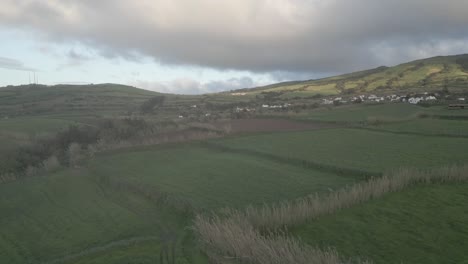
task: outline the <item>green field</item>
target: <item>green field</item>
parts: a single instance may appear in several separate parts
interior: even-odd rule
[[[157,263],[168,231],[175,240],[178,263],[207,263],[199,252],[190,231],[191,217],[172,208],[172,203],[163,204],[148,197],[148,190],[191,205],[194,211],[201,212],[229,207],[242,208],[250,204],[258,205],[294,199],[316,192],[321,193],[355,183],[363,178],[355,174],[338,173],[333,168],[345,168],[378,173],[400,167],[434,167],[455,163],[464,163],[467,159],[468,138],[434,137],[378,132],[361,129],[336,128],[322,130],[248,135],[212,140],[207,143],[191,143],[126,149],[101,153],[78,169],[66,169],[53,174],[0,185],[0,207],[2,211],[0,218],[0,262],[17,263]],[[334,240],[339,234],[324,220],[297,229],[306,242],[335,247],[346,256],[366,256],[380,263],[391,258],[393,252],[399,250],[405,241],[403,233],[393,232],[398,245],[381,239],[386,251],[374,247],[374,228],[387,219],[373,211],[377,206],[365,210],[376,218],[376,224],[366,232],[348,227],[352,231],[362,233],[363,238]],[[387,217],[405,217],[407,210],[423,220],[432,213],[423,205],[408,203],[411,208],[399,211],[397,202]],[[411,260],[421,256],[420,252],[440,244],[429,242],[401,257]],[[433,219],[425,224],[418,222],[422,231],[440,223]],[[455,122],[450,131],[463,124],[459,121],[435,120],[439,122]],[[363,227],[369,222],[359,223],[360,219],[345,222]],[[444,258],[443,252],[433,251],[434,258]],[[453,203],[445,210],[458,210],[459,204]],[[352,251],[352,243],[360,243],[359,251]],[[453,247],[453,257],[459,259],[459,249]],[[388,201],[381,208],[392,208],[393,201]],[[17,125],[18,129],[25,132],[28,126]],[[459,192],[451,189],[449,199]],[[452,235],[457,243],[464,237]],[[308,234],[315,234],[315,228],[323,231],[317,236]],[[382,227],[380,235],[392,227]],[[417,126],[425,134],[428,128]],[[410,200],[402,194],[401,202]],[[432,121],[417,118],[417,122]],[[407,122],[385,126],[411,124]],[[348,218],[356,217],[353,210]],[[461,184],[460,191],[467,187]]]
[[[427,135],[438,135],[445,136],[464,137],[468,137],[468,122],[466,121],[445,120],[441,119],[416,119],[410,121],[372,126],[369,128],[374,129],[398,133],[405,133]]]
[[[76,122],[66,119],[62,119],[42,117],[38,117],[32,118],[28,117],[26,118],[16,118],[6,119],[0,120],[0,132],[4,132],[24,134],[32,136],[56,132],[70,125],[77,124]]]
[[[401,103],[372,105],[364,103],[334,107],[306,106],[299,111],[262,112],[262,115],[286,117],[289,122],[298,121],[317,125],[316,130],[246,134],[215,134],[221,138],[171,144],[132,147],[103,151],[82,161],[78,168],[66,161],[53,173],[44,172],[36,177],[26,174],[13,182],[0,184],[0,263],[86,264],[91,263],[118,264],[141,264],[160,263],[161,253],[171,251],[169,246],[175,245],[176,264],[208,263],[191,228],[195,214],[221,213],[227,208],[243,209],[249,205],[258,206],[290,201],[315,193],[324,194],[402,167],[433,168],[455,164],[466,164],[468,157],[468,111],[450,111],[443,105],[424,107]],[[0,88],[0,166],[21,145],[34,144],[34,140],[46,134],[50,136],[70,125],[93,126],[103,119],[137,117],[147,121],[155,131],[179,131],[193,122],[206,129],[228,120],[204,119],[207,112],[220,117],[237,117],[236,107],[253,107],[272,99],[271,105],[282,100],[310,104],[321,100],[319,96],[308,102],[310,96],[339,94],[339,89],[353,89],[360,93],[372,91],[385,84],[392,86],[378,90],[387,93],[440,89],[445,77],[468,78],[455,61],[459,57],[443,57],[386,68],[382,68],[318,80],[285,83],[249,90],[245,96],[232,96],[229,92],[201,96],[167,95],[114,84],[69,86],[27,86]],[[296,227],[288,227],[293,235],[312,245],[336,247],[339,253],[347,257],[367,257],[378,263],[468,263],[465,252],[468,237],[467,184],[422,186],[385,196]],[[142,114],[141,104],[155,96],[165,96],[164,104]],[[117,126],[107,134],[121,140],[118,135],[136,131]],[[63,151],[52,152],[69,158],[70,141],[65,141]],[[36,153],[32,151],[17,156],[28,158]],[[426,88],[412,85],[427,80]],[[253,112],[241,114],[258,118]],[[323,122],[335,123],[324,128]]]
[[[468,184],[455,184],[422,186],[398,193],[388,194],[383,198],[362,204],[319,219],[303,226],[296,227],[291,229],[293,233],[309,244],[321,247],[333,246],[342,254],[348,257],[359,257],[368,258],[377,263],[468,263],[468,257],[466,252],[468,237],[468,212],[466,208],[468,201]]]
[[[427,108],[423,108],[415,105],[399,103],[393,104],[363,105],[349,105],[328,109],[325,108],[313,111],[307,114],[300,116],[300,119],[307,120],[331,122],[343,122],[348,123],[372,121],[376,120],[391,121],[398,121],[396,120],[415,118],[419,112],[420,113],[427,111]]]
[[[178,237],[178,255],[185,235],[189,235],[183,228],[189,224],[190,218],[178,215],[170,210],[139,195],[131,190],[114,189],[98,180],[104,176],[113,179],[172,195],[189,202],[197,210],[214,209],[224,207],[237,207],[296,198],[315,192],[322,192],[356,182],[354,177],[344,177],[291,165],[278,163],[253,157],[246,157],[238,154],[226,153],[193,145],[185,146],[158,147],[148,149],[111,153],[98,156],[82,169],[74,170],[70,169],[51,175],[0,185],[0,207],[3,213],[0,217],[0,246],[3,250],[0,256],[0,262],[15,263],[25,263],[45,262],[69,256],[80,255],[66,263],[84,263],[92,260],[96,263],[114,263],[117,259],[123,263],[125,259],[141,259],[143,263],[153,263],[158,257],[158,245],[162,230],[169,227]],[[149,241],[121,245],[117,242],[147,237],[152,237]],[[116,247],[106,248],[107,244],[117,243]],[[94,253],[92,248],[105,248]],[[185,258],[197,258],[196,254]],[[40,242],[34,238],[41,237]]]
[[[315,131],[282,133],[278,133],[240,137],[217,141],[218,144],[234,149],[255,151],[289,158],[300,159],[326,165],[375,172],[382,172],[402,167],[438,167],[448,164],[465,163],[468,158],[468,139],[460,138],[432,137],[423,137],[415,135],[398,135],[390,133],[369,131],[354,129],[328,129]]]
[[[88,177],[86,171],[77,171],[69,170],[44,177],[36,178],[0,185],[0,207],[2,211],[0,218],[0,263],[47,263],[71,256],[70,264],[81,258],[72,256],[98,257],[117,249],[123,252],[128,251],[120,258],[127,259],[134,257],[147,260],[138,263],[153,263],[157,258],[162,239],[166,236],[173,236],[179,246],[187,234],[183,227],[187,225],[186,218],[180,216],[161,205],[156,204],[137,193],[127,192],[96,183],[94,177]],[[132,240],[143,240],[138,244],[144,246],[150,242],[151,249],[143,247],[132,256],[135,244]],[[185,258],[178,245],[177,252],[179,258]],[[119,259],[113,255],[114,260]]]
[[[226,152],[205,148],[195,145],[178,147],[156,148],[152,150],[136,151],[105,155],[96,159],[89,164],[89,170],[94,175],[108,175],[135,183],[143,183],[147,185],[156,187],[162,192],[176,195],[188,201],[196,208],[210,209],[229,206],[236,207],[297,198],[311,193],[327,191],[331,188],[340,187],[355,182],[357,178],[350,176],[340,176],[298,166],[276,162],[259,157]]]

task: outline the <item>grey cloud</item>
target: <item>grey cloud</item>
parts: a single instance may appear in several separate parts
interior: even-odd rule
[[[79,61],[84,61],[92,59],[88,56],[77,51],[73,49],[70,49],[67,54],[67,56],[70,60]]]
[[[83,65],[83,64],[92,60],[92,56],[81,52],[76,50],[72,48],[64,55],[65,61],[57,66],[56,70],[63,70],[72,67],[77,67]]]
[[[188,78],[181,78],[170,81],[170,82],[144,81],[140,80],[129,84],[141,88],[165,93],[192,94],[197,94],[218,92],[222,91],[239,89],[244,88],[249,88],[254,87],[261,84],[255,82],[249,77],[242,77],[240,78],[231,78],[227,80],[217,80],[204,83]]]
[[[103,0],[99,1],[83,0],[3,0],[0,4],[0,23],[14,27],[32,29],[51,41],[78,41],[98,49],[101,55],[112,57],[119,56],[136,61],[140,55],[147,55],[162,63],[180,65],[195,65],[221,69],[236,69],[260,72],[332,73],[349,71],[435,55],[468,52],[468,0],[394,0],[390,1],[380,0],[255,0],[249,1],[227,0],[144,0],[140,1],[120,0]]]
[[[0,57],[0,68],[12,70],[29,71],[36,71],[34,70],[36,69],[25,66],[21,61],[14,59],[4,57]]]
[[[212,81],[207,83],[203,85],[205,91],[206,90],[212,92],[216,92],[228,90],[232,90],[246,88],[250,88],[255,86],[255,84],[251,77],[243,77],[241,78],[232,78],[228,80],[218,81]]]

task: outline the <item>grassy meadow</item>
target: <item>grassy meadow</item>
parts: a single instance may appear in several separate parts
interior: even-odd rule
[[[439,167],[447,164],[464,163],[468,158],[468,139],[462,138],[432,137],[423,137],[416,135],[398,135],[390,133],[370,131],[359,129],[338,128],[313,131],[284,133],[276,133],[232,138],[218,141],[215,143],[237,150],[247,150],[318,163],[331,167],[344,168],[366,171],[377,173],[403,167]]]
[[[358,180],[356,177],[323,172],[297,165],[272,161],[264,158],[223,151],[215,150],[194,144],[184,146],[158,147],[146,150],[106,154],[98,157],[89,164],[89,171],[95,175],[111,175],[116,178],[135,183],[143,183],[149,186],[153,186],[162,192],[171,194],[189,201],[196,209],[214,209],[222,207],[241,207],[251,204],[258,204],[297,198],[315,192],[323,192],[350,184]]]
[[[415,105],[399,103],[393,104],[360,105],[348,105],[332,108],[323,108],[300,116],[299,118],[303,120],[343,123],[353,123],[373,121],[377,120],[390,121],[398,121],[402,119],[410,119],[416,117],[419,113],[423,113],[428,110],[426,109]]]
[[[154,263],[158,258],[164,243],[176,243],[176,255],[181,259],[199,257],[195,255],[186,257],[180,248],[187,234],[184,228],[188,223],[186,218],[170,208],[152,201],[146,197],[134,192],[110,187],[98,182],[83,169],[62,171],[45,177],[30,178],[16,182],[0,185],[0,207],[2,211],[0,218],[1,227],[0,234],[0,263],[78,263],[84,259],[109,259],[109,263],[121,262],[136,257],[143,263]],[[120,256],[105,256],[114,251],[121,251]],[[136,251],[135,246],[143,246]]]
[[[417,119],[408,121],[388,124],[384,124],[371,126],[368,128],[377,130],[405,134],[412,134],[424,136],[424,135],[435,136],[460,137],[468,137],[468,121],[460,121],[440,119]]]
[[[208,263],[209,254],[193,231],[195,215],[223,214],[233,210],[289,203],[314,194],[325,197],[343,188],[369,182],[400,168],[434,169],[448,165],[466,164],[468,159],[467,111],[450,111],[441,106],[424,107],[400,103],[372,105],[365,104],[313,109],[285,116],[292,122],[334,123],[326,128],[289,132],[248,133],[223,135],[224,137],[187,142],[99,150],[75,165],[64,166],[0,185],[0,263],[40,263],[55,264],[114,263],[163,264]],[[355,205],[297,226],[289,226],[286,235],[299,239],[311,247],[335,248],[338,255],[348,258],[363,257],[379,263],[461,263],[468,261],[464,253],[468,231],[468,216],[464,206],[468,200],[466,183],[439,183],[412,187]],[[46,134],[51,135],[73,124],[86,128],[104,117],[125,118],[143,102],[159,94],[122,86],[99,85],[78,87],[57,87],[41,90],[28,87],[0,90],[0,110],[9,117],[0,120],[0,158]],[[280,96],[315,92],[335,94],[335,82],[346,78],[345,88],[374,89],[381,74],[401,75],[401,83],[411,83],[444,66],[444,60],[433,60],[431,66],[402,65],[399,69],[382,69],[321,80],[288,84],[290,92]],[[228,108],[255,98],[261,89],[250,95],[234,97],[226,93],[202,96],[167,95],[164,107],[180,122],[178,115],[197,104],[218,104]],[[158,110],[139,117],[149,121],[171,119]],[[267,246],[296,245],[293,240],[281,237]],[[43,99],[36,102],[27,97],[28,92]],[[459,75],[459,67],[452,66],[451,72]],[[277,92],[283,89],[281,85],[269,87]],[[440,81],[441,76],[431,75],[432,81]],[[267,243],[268,235],[256,242]],[[204,116],[204,110],[194,110]],[[8,116],[18,111],[19,116]],[[71,155],[69,149],[62,155]],[[229,258],[229,263],[239,263]]]
[[[467,191],[468,184],[445,184],[420,186],[400,192],[389,194],[382,198],[349,208],[328,216],[324,216],[307,224],[289,229],[292,233],[308,244],[321,247],[328,247],[332,245],[342,254],[350,258],[357,257],[368,258],[377,263],[465,263],[468,259],[466,253],[468,234],[468,225],[465,220],[468,219],[468,212],[466,208],[468,197]]]

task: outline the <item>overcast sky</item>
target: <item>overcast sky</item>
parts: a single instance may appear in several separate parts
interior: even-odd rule
[[[228,0],[0,0],[0,85],[29,83],[29,73],[35,71],[40,83],[98,83],[107,82],[128,84],[143,88],[166,92],[185,93],[201,93],[257,86],[280,81],[316,78],[386,65],[390,66],[415,59],[439,55],[468,53],[468,0]]]

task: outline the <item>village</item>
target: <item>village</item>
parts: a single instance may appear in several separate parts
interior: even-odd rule
[[[345,104],[350,102],[353,103],[360,103],[365,102],[372,103],[395,102],[400,102],[412,104],[418,104],[425,101],[428,102],[434,102],[440,99],[440,95],[437,93],[429,93],[425,92],[424,94],[418,95],[399,95],[395,94],[383,96],[378,96],[373,94],[369,95],[361,95],[352,97],[347,99],[342,97],[338,97],[325,99],[322,99],[322,104],[325,105],[337,104],[337,103],[341,104]],[[456,98],[460,101],[465,101],[465,98]]]

